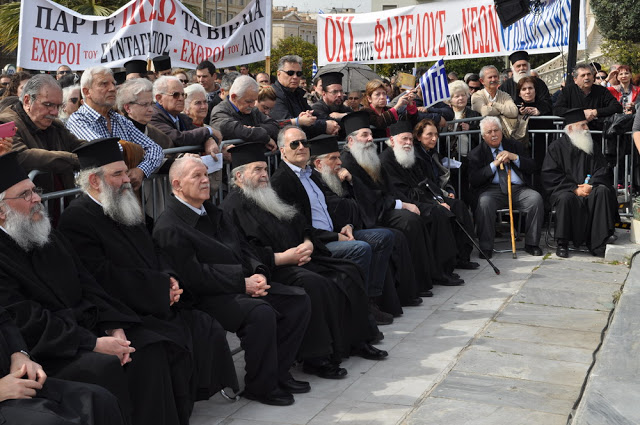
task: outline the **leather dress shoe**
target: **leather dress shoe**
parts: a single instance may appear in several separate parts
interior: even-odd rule
[[[474,270],[480,267],[479,263],[467,260],[465,261],[458,261],[455,267],[459,269],[468,270]]]
[[[383,339],[384,341],[384,335],[382,332],[378,331],[377,335],[369,341],[368,342],[373,345],[380,343]]]
[[[542,256],[543,254],[542,250],[537,246],[529,245],[525,245],[525,251],[531,255],[534,256]]]
[[[303,371],[308,374],[315,375],[322,378],[327,379],[340,379],[344,378],[347,374],[347,370],[343,368],[338,366],[340,365],[327,361],[318,366],[310,364],[306,361],[303,366]]]
[[[377,325],[388,325],[393,323],[394,321],[393,315],[385,312],[381,311],[378,305],[374,302],[370,302],[368,310],[373,316],[375,320]]]
[[[357,348],[352,349],[351,355],[362,357],[366,359],[373,360],[381,360],[387,357],[388,355],[387,351],[382,350],[378,349],[367,343],[364,343]]]
[[[295,401],[293,396],[291,393],[277,387],[276,389],[267,394],[263,395],[257,395],[250,392],[246,390],[242,393],[242,396],[250,400],[257,401],[263,404],[277,406],[285,406],[292,405]]]
[[[483,259],[491,259],[493,254],[493,250],[491,249],[487,249],[489,250],[482,250],[482,251],[479,255],[480,258]]]
[[[447,286],[459,286],[465,284],[464,280],[447,275],[443,275],[442,278],[437,279],[433,279],[433,283],[436,285]]]
[[[425,290],[427,291],[423,291],[419,292],[418,296],[421,297],[433,297],[433,294],[431,290]]]
[[[407,301],[407,302],[403,304],[403,306],[410,307],[418,306],[422,304],[423,302],[422,298],[418,297],[417,297]]]
[[[569,253],[568,246],[566,245],[558,245],[556,252],[556,255],[559,257],[564,258],[568,258],[569,257]]]
[[[279,382],[280,388],[290,393],[295,394],[308,393],[311,389],[309,382],[297,380],[291,377],[289,379],[283,382]]]

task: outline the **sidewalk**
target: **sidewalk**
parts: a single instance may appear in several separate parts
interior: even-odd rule
[[[353,357],[342,363],[349,373],[346,379],[335,381],[308,376],[297,369],[293,371],[296,378],[311,381],[311,393],[295,395],[296,403],[288,407],[271,407],[243,400],[231,404],[218,395],[208,401],[197,403],[191,421],[193,425],[323,424],[338,423],[359,425],[382,424],[425,424],[452,425],[471,424],[512,425],[521,424],[564,425],[578,397],[613,304],[613,298],[625,279],[629,270],[626,265],[614,265],[588,255],[575,253],[568,259],[559,259],[553,254],[544,257],[533,257],[518,250],[518,260],[511,259],[511,253],[495,255],[493,261],[502,272],[498,277],[483,259],[479,270],[460,272],[467,284],[461,287],[435,287],[433,298],[425,298],[422,307],[404,308],[405,314],[391,325],[381,327],[386,339],[377,347],[390,351],[388,360],[376,362]],[[235,356],[239,377],[243,376],[243,360],[241,354]]]

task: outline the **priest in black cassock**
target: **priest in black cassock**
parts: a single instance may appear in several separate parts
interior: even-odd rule
[[[292,393],[310,392],[310,383],[294,380],[289,371],[306,330],[311,312],[310,301],[302,288],[286,286],[271,280],[269,268],[258,260],[250,245],[242,239],[232,224],[224,219],[222,211],[209,201],[210,195],[207,168],[198,156],[187,156],[174,161],[169,172],[173,194],[167,200],[166,208],[154,225],[153,238],[182,278],[183,287],[193,298],[195,307],[215,317],[225,329],[238,335],[245,355],[245,388],[242,394],[246,398],[272,405],[291,405],[294,401]]]
[[[106,291],[137,313],[147,327],[165,338],[166,355],[170,364],[170,380],[173,391],[172,403],[175,409],[174,424],[188,424],[194,401],[208,398],[219,390],[228,387],[237,390],[238,384],[224,329],[208,314],[189,308],[181,303],[179,277],[156,248],[144,224],[144,214],[133,192],[116,138],[99,139],[76,150],[81,164],[81,171],[77,180],[84,194],[72,202],[62,215],[59,227],[62,233],[67,236],[84,265]]]
[[[0,381],[0,416],[5,424],[60,425],[84,424],[89,425],[122,425],[126,422],[120,411],[116,397],[100,386],[48,378],[42,367],[31,359],[25,342],[10,315],[5,309],[0,307]]]
[[[568,244],[571,240],[576,248],[585,243],[593,255],[604,257],[607,240],[615,233],[615,223],[619,220],[615,190],[613,188],[613,172],[599,149],[595,149],[583,108],[568,110],[565,116],[565,134],[550,145],[544,161],[542,171],[543,185],[552,205],[556,212],[556,222],[555,237],[557,241],[557,256],[568,258]]]
[[[470,256],[473,246],[459,226],[455,222],[455,218],[466,226],[468,231],[473,235],[473,224],[466,205],[460,200],[444,194],[440,187],[442,168],[438,166],[436,147],[439,135],[434,121],[426,119],[417,124],[416,130],[423,134],[423,139],[428,140],[428,151],[419,143],[415,145],[413,125],[406,121],[399,121],[390,127],[391,135],[388,148],[380,155],[382,165],[395,189],[420,208],[422,214],[430,219],[430,230],[434,252],[447,271],[451,272],[453,268],[472,269],[478,268],[479,264],[470,261]]]
[[[133,423],[153,425],[161,424],[174,425],[177,420],[164,345],[166,338],[148,329],[133,311],[116,299],[106,293],[87,271],[66,239],[51,227],[37,190],[19,166],[13,153],[0,156],[0,247],[0,303],[12,316],[25,342],[27,352],[39,361],[50,376],[62,379],[97,384],[107,389],[117,397],[124,415],[131,418]]]
[[[346,94],[343,90],[342,82],[344,75],[339,72],[332,72],[321,75],[321,81],[323,90],[322,99],[312,105],[313,112],[319,119],[336,121],[339,125],[346,114],[353,112],[351,108],[344,104]],[[338,135],[341,141],[345,134],[342,125]]]
[[[525,51],[515,51],[509,57],[513,76],[507,79],[500,85],[499,89],[509,94],[518,107],[523,104],[523,100],[518,94],[517,85],[520,79],[527,76],[531,76],[531,66],[529,60],[529,54]],[[535,98],[534,103],[525,105],[536,107],[541,115],[552,115],[552,106],[551,97],[546,83],[541,78],[534,78]]]
[[[343,121],[347,132],[347,143],[341,155],[342,166],[363,183],[363,189],[356,191],[356,196],[363,212],[365,219],[383,226],[396,228],[404,233],[409,243],[416,277],[422,285],[422,291],[430,291],[433,283],[444,285],[459,285],[464,282],[454,275],[445,273],[436,258],[431,245],[432,236],[427,227],[427,220],[422,217],[420,209],[395,189],[378,156],[366,112],[359,111],[346,116]]]
[[[318,232],[307,224],[303,216],[292,206],[283,202],[270,186],[266,164],[262,151],[250,150],[251,145],[242,145],[231,149],[233,162],[232,179],[236,187],[223,202],[223,209],[228,217],[254,247],[262,263],[270,266],[273,280],[303,287],[313,300],[313,287],[307,288],[307,280],[322,277],[333,298],[332,304],[324,306],[329,328],[329,340],[332,347],[332,360],[334,365],[342,358],[351,354],[374,360],[380,360],[388,356],[387,352],[370,345],[383,338],[376,326],[368,320],[368,298],[365,291],[361,268],[351,261],[331,257],[331,253],[317,237]],[[304,372],[322,375],[324,370],[331,372],[330,365],[305,362]],[[320,336],[326,339],[324,331]]]

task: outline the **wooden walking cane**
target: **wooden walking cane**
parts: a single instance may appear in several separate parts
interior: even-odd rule
[[[511,177],[511,167],[508,167],[507,172],[508,199],[509,210],[510,222],[511,242],[512,246],[512,258],[517,259],[516,249],[515,242],[515,234],[513,214],[512,192]],[[502,162],[499,169],[504,170],[504,165]]]

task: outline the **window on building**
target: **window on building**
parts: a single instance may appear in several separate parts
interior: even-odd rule
[[[395,9],[399,6],[395,5],[383,5],[382,8],[383,11],[388,10]]]
[[[227,21],[231,20],[234,16],[233,14],[229,13],[227,16]]]
[[[240,0],[240,5],[243,6],[245,5],[245,0]]]
[[[216,22],[216,26],[218,26],[222,24],[222,13],[220,12],[217,13]]]

